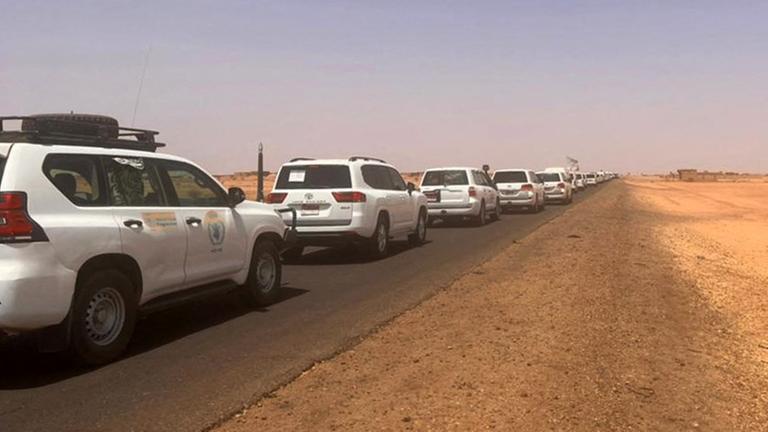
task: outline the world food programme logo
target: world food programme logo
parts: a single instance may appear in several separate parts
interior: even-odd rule
[[[205,220],[205,224],[207,225],[208,229],[209,238],[212,244],[215,246],[221,245],[224,241],[226,232],[225,225],[223,221],[219,216],[218,212],[213,211],[209,211],[206,215]]]

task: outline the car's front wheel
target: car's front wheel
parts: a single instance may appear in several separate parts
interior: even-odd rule
[[[71,312],[71,340],[69,352],[71,358],[81,364],[93,366],[107,363],[116,359],[125,351],[133,333],[137,317],[137,303],[136,291],[130,279],[121,272],[114,270],[102,270],[89,275],[76,291]]]
[[[500,200],[501,199],[497,198],[496,203],[493,214],[491,218],[492,221],[497,221],[500,219],[500,215],[502,210]]]
[[[253,305],[258,306],[265,306],[273,303],[278,299],[280,292],[282,267],[280,257],[277,246],[271,241],[266,239],[257,241],[253,252],[248,277],[244,289],[244,294],[247,301]]]
[[[410,234],[408,238],[409,242],[412,246],[417,246],[423,244],[426,240],[428,220],[427,213],[426,209],[422,208],[419,213],[416,229],[414,233]]]

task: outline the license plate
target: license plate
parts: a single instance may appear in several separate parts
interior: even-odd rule
[[[301,210],[301,214],[304,215],[318,215],[319,213],[319,204],[303,204]]]

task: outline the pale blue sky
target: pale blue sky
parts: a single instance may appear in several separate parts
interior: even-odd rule
[[[159,129],[169,152],[188,157],[218,173],[255,168],[257,142],[265,142],[269,169],[294,156],[337,157],[360,154],[384,157],[403,170],[459,164],[539,168],[563,163],[565,154],[581,159],[584,168],[599,169],[661,171],[684,167],[768,172],[768,1],[400,1],[81,1],[0,1],[3,21],[0,61],[0,114],[23,114],[72,110],[114,115],[124,124],[130,124],[146,51],[152,49],[135,126]]]

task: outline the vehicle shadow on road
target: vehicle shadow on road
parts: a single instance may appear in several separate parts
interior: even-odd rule
[[[270,307],[258,308],[248,307],[236,291],[225,294],[180,305],[176,307],[142,317],[138,322],[131,342],[126,353],[118,362],[152,350],[193,334],[248,314],[268,312]],[[45,386],[94,371],[100,368],[85,368],[72,365],[60,354],[43,354],[37,352],[34,338],[30,336],[17,336],[0,339],[0,390],[17,390]],[[309,290],[283,286],[281,295],[276,304],[289,300],[309,292]]]
[[[289,264],[290,265],[310,266],[315,265],[340,265],[361,264],[388,260],[398,255],[414,248],[406,241],[391,241],[389,253],[385,258],[379,259],[373,258],[362,249],[351,245],[346,247],[339,247],[335,248],[331,247],[305,252],[303,256],[298,260]],[[420,247],[428,245],[432,241],[426,240]]]
[[[431,223],[429,229],[438,229],[455,228],[459,228],[480,229],[484,227],[501,221],[501,219],[494,221],[489,219],[485,225],[478,225],[473,221],[468,219],[464,220],[442,220],[438,219]]]

